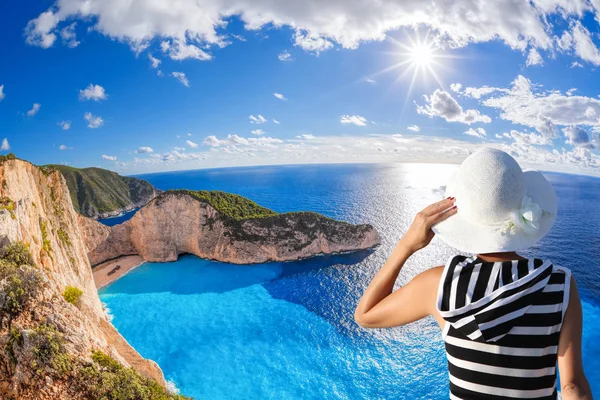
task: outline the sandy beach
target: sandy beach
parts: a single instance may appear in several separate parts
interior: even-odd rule
[[[93,268],[93,275],[96,287],[98,289],[110,283],[115,281],[133,269],[141,265],[144,261],[142,257],[135,255],[133,256],[125,256],[99,264]],[[120,265],[120,269],[116,270],[113,274],[109,275],[107,274],[113,269],[119,265]]]

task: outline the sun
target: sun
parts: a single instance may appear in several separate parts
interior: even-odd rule
[[[403,41],[390,37],[388,38],[394,47],[385,53],[391,56],[392,63],[387,67],[369,76],[373,76],[394,71],[398,72],[396,84],[403,80],[409,80],[408,90],[406,92],[406,100],[410,98],[413,89],[418,79],[426,84],[432,78],[440,87],[445,88],[440,77],[442,70],[449,67],[451,58],[460,58],[449,54],[439,45],[440,41],[428,33],[422,38],[417,31],[412,35],[406,35],[406,39]],[[404,102],[405,106],[409,102]]]
[[[409,54],[409,58],[412,64],[417,67],[422,68],[429,68],[434,60],[434,50],[432,45],[428,43],[415,43],[410,49]]]

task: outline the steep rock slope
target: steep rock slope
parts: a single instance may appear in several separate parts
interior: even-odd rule
[[[0,398],[38,399],[91,398],[67,380],[76,376],[82,382],[79,370],[72,365],[87,365],[94,351],[100,351],[117,361],[109,366],[116,371],[121,365],[134,367],[142,374],[164,384],[162,373],[156,363],[144,359],[123,339],[106,318],[95,287],[85,245],[81,239],[83,234],[78,224],[78,216],[73,207],[65,180],[59,172],[36,166],[21,160],[0,161]],[[57,370],[65,367],[64,362],[54,364],[55,355],[60,353],[62,361],[69,360],[69,370],[57,381]],[[32,354],[43,355],[53,362],[41,369],[40,360],[32,359]],[[63,297],[69,287],[76,293],[71,305]],[[22,252],[32,255],[15,257],[8,249],[20,247]],[[43,346],[35,347],[41,339]]]
[[[168,191],[160,195],[138,211],[131,220],[111,228],[107,236],[105,227],[94,221],[82,221],[83,231],[89,252],[88,256],[92,265],[124,255],[139,255],[147,261],[159,262],[174,261],[180,254],[191,253],[203,258],[239,264],[295,260],[321,254],[337,253],[372,248],[380,243],[380,236],[373,226],[366,224],[356,225],[334,220],[313,212],[276,213],[240,196],[221,192]]]
[[[150,183],[140,179],[121,176],[114,172],[98,168],[86,168],[80,169],[62,165],[53,165],[49,167],[57,169],[62,173],[66,180],[75,210],[91,218],[108,218],[144,205],[156,196],[158,192]]]

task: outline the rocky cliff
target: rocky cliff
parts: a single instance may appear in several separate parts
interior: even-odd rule
[[[160,195],[138,211],[132,219],[122,224],[108,228],[94,221],[82,218],[82,231],[89,251],[88,256],[92,265],[124,255],[139,255],[147,261],[159,262],[174,261],[182,253],[191,253],[203,258],[239,264],[295,260],[321,254],[328,254],[372,248],[380,243],[378,232],[370,224],[356,225],[334,220],[313,212],[276,213],[240,196],[221,192],[168,191]]]
[[[107,218],[141,207],[156,196],[159,191],[146,181],[137,178],[121,176],[114,172],[99,168],[86,168],[80,169],[62,165],[50,165],[49,168],[56,169],[62,173],[66,180],[75,210],[86,216],[96,219],[101,218]]]
[[[21,160],[0,160],[0,398],[37,399],[60,399],[93,398],[114,395],[119,388],[109,387],[111,379],[122,379],[138,386],[132,392],[166,393],[155,381],[165,385],[162,373],[156,363],[144,359],[123,339],[106,318],[94,284],[86,246],[81,239],[84,234],[94,243],[103,241],[101,234],[97,237],[81,231],[65,180],[58,171],[36,166]],[[94,232],[102,231],[95,226]]]

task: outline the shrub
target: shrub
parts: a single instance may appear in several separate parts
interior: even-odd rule
[[[184,194],[188,195],[195,199],[209,204],[223,215],[235,221],[240,221],[251,218],[263,218],[278,215],[275,211],[265,208],[250,200],[241,196],[235,194],[219,191],[206,191],[174,190],[166,193]]]
[[[42,235],[43,250],[48,254],[51,252],[52,248],[51,249],[51,244],[48,238],[47,223],[47,221],[43,220],[40,217],[40,227]]]
[[[18,266],[13,262],[8,260],[0,259],[0,281],[16,273],[18,268]]]
[[[93,363],[86,365],[79,369],[77,380],[85,393],[91,398],[97,399],[108,400],[116,399],[123,400],[135,400],[139,399],[158,400],[171,400],[186,399],[185,397],[170,393],[155,381],[142,376],[131,368],[126,368],[109,356],[99,351],[94,351],[92,354]]]
[[[56,330],[54,326],[46,324],[40,324],[34,330],[32,334],[28,337],[32,354],[32,363],[31,367],[36,374],[45,374],[47,366],[57,371],[62,376],[72,369],[71,361],[66,351],[62,334]]]
[[[79,288],[71,286],[67,286],[64,291],[63,294],[64,299],[68,302],[74,305],[78,302],[83,293]]]
[[[22,266],[11,273],[5,278],[3,290],[3,301],[0,305],[0,313],[9,317],[9,323],[17,316],[28,307],[32,299],[37,295],[41,288],[42,278],[39,272],[28,266]]]
[[[35,266],[35,263],[27,245],[22,242],[15,242],[0,248],[0,260],[4,260],[11,263],[15,264],[16,266],[27,265]]]
[[[11,199],[7,197],[0,197],[0,211],[5,210],[9,212],[11,216],[12,219],[16,219],[15,212],[14,214],[15,205],[14,201]],[[3,181],[4,184],[7,181]]]

